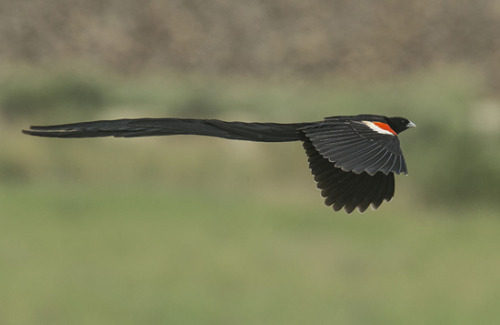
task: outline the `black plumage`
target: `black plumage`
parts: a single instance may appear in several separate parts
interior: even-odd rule
[[[33,126],[22,132],[30,135],[48,137],[69,138],[102,137],[110,136],[121,137],[161,136],[186,134],[219,137],[228,139],[267,142],[302,141],[307,154],[311,171],[325,201],[325,205],[332,205],[334,210],[344,209],[349,213],[357,208],[363,213],[370,205],[376,210],[384,200],[389,201],[394,195],[394,174],[408,173],[397,134],[415,125],[407,119],[399,117],[386,117],[378,115],[331,116],[319,122],[289,123],[258,123],[230,122],[212,119],[152,118],[108,120],[44,126]]]

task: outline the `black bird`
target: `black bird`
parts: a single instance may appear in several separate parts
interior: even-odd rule
[[[327,206],[333,206],[335,212],[343,208],[350,214],[356,207],[361,213],[371,205],[373,209],[378,208],[384,200],[389,201],[393,198],[395,189],[394,174],[407,173],[407,167],[400,147],[400,143],[397,135],[408,128],[416,126],[406,118],[366,115],[328,117],[321,121],[298,123],[258,123],[230,122],[213,119],[151,118],[106,120],[47,126],[31,126],[29,130],[23,130],[23,133],[36,136],[66,138],[103,137],[107,136],[122,137],[133,137],[188,134],[217,137],[229,139],[266,142],[302,141],[308,158],[310,168]]]

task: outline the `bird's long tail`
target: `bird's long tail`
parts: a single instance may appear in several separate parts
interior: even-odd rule
[[[281,142],[302,140],[303,136],[300,129],[312,123],[290,123],[286,124],[276,123],[259,123],[229,122],[213,119],[155,118],[106,120],[45,126],[31,126],[29,130],[23,130],[23,133],[35,136],[67,138],[104,137],[110,136],[119,137],[132,137],[178,135],[184,134],[210,136],[230,139],[269,142]]]

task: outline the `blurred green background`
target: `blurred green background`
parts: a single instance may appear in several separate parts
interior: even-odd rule
[[[500,0],[459,1],[433,0],[414,1],[282,0],[251,2],[240,0],[202,1],[198,0],[160,1],[43,0],[0,2],[0,324],[500,324],[500,149]],[[186,136],[133,139],[42,139],[22,135],[20,130],[31,125],[129,117],[194,117],[232,120],[291,122],[319,120],[326,116],[363,113],[406,116],[419,126],[400,135],[410,175],[397,177],[395,199],[376,210],[348,215],[323,206],[300,143],[265,144]]]

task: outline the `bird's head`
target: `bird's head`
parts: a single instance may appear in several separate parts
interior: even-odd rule
[[[398,134],[404,131],[409,128],[416,127],[414,123],[407,119],[402,117],[388,117],[387,120],[390,127]]]

